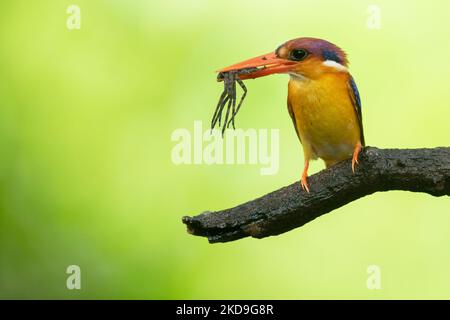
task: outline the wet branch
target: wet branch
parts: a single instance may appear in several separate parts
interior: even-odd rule
[[[302,190],[298,182],[270,193],[264,196],[232,208],[213,212],[206,212],[193,217],[183,216],[183,223],[187,224],[187,229],[190,234],[207,237],[210,243],[231,241],[250,236],[256,238],[262,238],[280,234],[301,226],[324,214],[362,197],[379,191],[398,190],[427,193],[433,196],[450,195],[450,148],[418,149],[380,149],[372,147],[366,147],[360,155],[360,163],[357,167],[356,173],[352,175],[350,159],[311,176],[309,182],[311,193],[307,193]]]

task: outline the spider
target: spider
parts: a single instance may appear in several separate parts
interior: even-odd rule
[[[225,72],[220,72],[217,77],[217,81],[224,81],[224,89],[220,97],[211,122],[211,129],[213,129],[218,121],[218,126],[221,126],[222,115],[225,105],[227,106],[225,117],[222,128],[222,137],[226,129],[231,125],[235,130],[235,117],[239,110],[247,94],[247,89],[243,81],[238,76],[251,73],[259,69],[255,68],[245,68],[238,70],[233,70]],[[236,108],[236,81],[243,91],[243,93]],[[230,110],[231,112],[231,118],[230,115]]]

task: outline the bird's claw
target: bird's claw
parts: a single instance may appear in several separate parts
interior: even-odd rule
[[[361,143],[358,143],[355,148],[353,153],[352,162],[352,170],[353,174],[355,173],[355,169],[357,164],[359,164],[358,159],[360,153],[362,149],[362,147]]]
[[[299,182],[301,182],[301,186],[303,190],[304,190],[308,193],[310,193],[309,187],[308,184],[307,177],[306,175],[302,175],[301,181]]]
[[[355,169],[357,164],[359,164],[357,157],[356,159],[354,159],[356,158],[352,159],[352,170],[353,174],[355,173]]]

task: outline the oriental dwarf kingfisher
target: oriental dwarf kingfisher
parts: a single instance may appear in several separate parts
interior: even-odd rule
[[[301,187],[309,193],[308,176],[309,161],[320,158],[324,161],[327,168],[345,159],[352,158],[352,171],[355,172],[355,167],[358,162],[358,155],[365,144],[363,130],[360,96],[355,82],[348,69],[348,62],[345,52],[337,46],[325,40],[314,38],[304,37],[287,41],[274,51],[230,66],[217,71],[222,72],[251,68],[252,72],[239,75],[240,80],[252,79],[278,73],[289,74],[288,93],[287,104],[289,113],[298,137],[303,147],[304,155],[304,166],[301,178]]]

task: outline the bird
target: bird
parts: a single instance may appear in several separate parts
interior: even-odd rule
[[[363,129],[361,105],[361,98],[355,81],[349,71],[349,64],[346,53],[338,46],[326,40],[309,37],[301,37],[282,43],[275,51],[231,65],[217,71],[222,73],[237,70],[248,70],[252,72],[244,72],[238,77],[242,80],[258,78],[274,74],[289,74],[287,105],[289,114],[291,118],[297,135],[303,148],[304,160],[304,165],[300,181],[302,189],[309,193],[310,189],[308,182],[308,170],[310,161],[320,158],[324,161],[326,168],[330,167],[344,160],[352,158],[351,168],[354,174],[360,153],[365,144]]]

